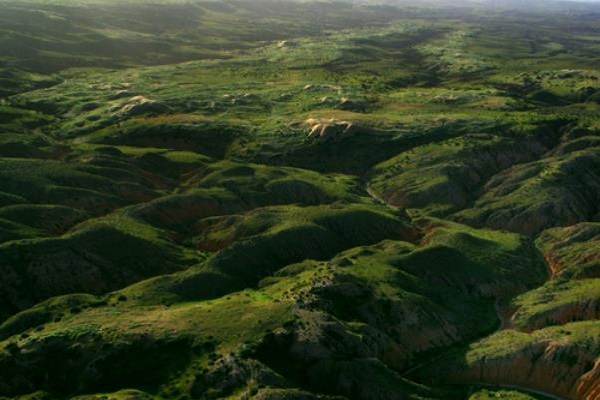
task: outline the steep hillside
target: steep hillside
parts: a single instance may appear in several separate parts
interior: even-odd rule
[[[209,0],[124,1],[0,0],[0,399],[358,399],[362,400],[431,399],[600,399],[600,7],[593,3],[552,3],[524,8],[510,3],[431,3]]]

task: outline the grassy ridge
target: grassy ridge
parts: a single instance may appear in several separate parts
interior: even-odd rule
[[[574,399],[593,395],[597,379],[598,259],[597,254],[600,181],[597,148],[600,129],[597,6],[590,4],[555,4],[525,11],[499,6],[384,5],[334,2],[222,1],[115,2],[104,0],[77,2],[0,0],[0,363],[0,397],[46,399],[173,399],[253,398],[264,399],[440,399],[531,398],[525,388]],[[483,388],[478,385],[513,385],[525,391]]]

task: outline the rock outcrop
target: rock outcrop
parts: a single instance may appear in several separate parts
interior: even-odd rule
[[[130,98],[114,106],[109,109],[113,112],[113,116],[119,119],[124,119],[135,116],[146,115],[154,115],[166,113],[170,111],[169,107],[160,102],[159,101],[147,98],[141,95],[138,95]]]
[[[341,121],[333,119],[316,119],[312,118],[305,121],[305,125],[307,128],[309,138],[316,138],[325,140],[332,139],[339,139],[351,136],[356,133],[357,127],[352,122],[346,121]]]

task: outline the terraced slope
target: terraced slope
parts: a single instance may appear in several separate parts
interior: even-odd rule
[[[600,399],[600,148],[600,28],[600,8],[593,4],[555,3],[523,11],[512,6],[417,4],[404,7],[357,2],[175,1],[149,2],[0,0],[0,365],[0,399],[484,399]]]

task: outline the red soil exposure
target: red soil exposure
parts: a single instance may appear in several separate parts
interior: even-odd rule
[[[543,254],[544,258],[548,266],[550,271],[550,275],[549,280],[552,281],[556,278],[556,276],[566,267],[557,261],[549,254]]]
[[[499,385],[507,385],[530,389],[573,400],[595,400],[600,399],[600,360],[598,356],[600,349],[597,342],[592,348],[587,348],[562,340],[549,340],[545,339],[533,343],[516,353],[511,353],[492,358],[484,356],[477,360],[466,370],[454,369],[447,371],[446,380],[451,383],[477,383]]]

